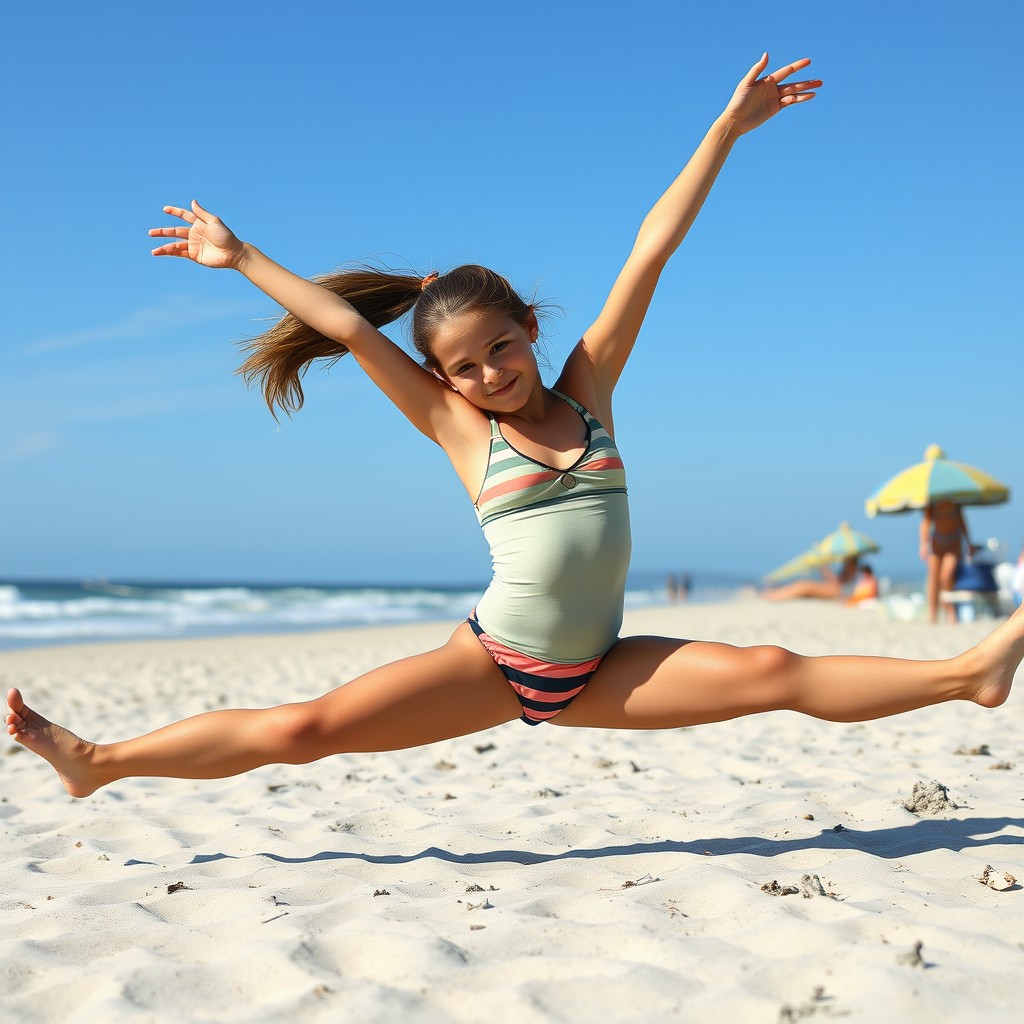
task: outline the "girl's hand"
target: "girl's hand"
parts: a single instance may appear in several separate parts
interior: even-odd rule
[[[175,226],[149,229],[149,236],[168,237],[177,239],[152,250],[153,256],[175,256],[188,258],[201,265],[213,268],[236,268],[244,250],[243,244],[220,219],[200,206],[194,199],[190,210],[164,205],[163,211],[184,221],[189,227]]]
[[[801,59],[759,79],[758,77],[767,66],[769,57],[766,52],[739,84],[727,106],[723,116],[730,121],[738,134],[744,134],[757,127],[776,114],[784,107],[812,99],[815,95],[814,90],[822,85],[822,80],[807,80],[784,85],[779,84],[794,73],[807,67],[812,62],[807,58]]]

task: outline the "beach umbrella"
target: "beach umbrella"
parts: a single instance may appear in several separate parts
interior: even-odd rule
[[[775,582],[808,573],[829,563],[880,551],[879,545],[864,533],[852,529],[847,522],[840,524],[838,529],[813,545],[809,549],[768,573],[762,579],[767,582]]]
[[[866,500],[866,510],[869,518],[880,514],[899,513],[922,509],[935,502],[945,501],[960,505],[982,505],[1003,503],[1009,499],[1009,488],[983,471],[967,465],[947,460],[944,451],[937,445],[932,444],[926,449],[924,461],[906,469],[885,483]]]
[[[768,573],[762,577],[765,582],[778,582],[793,577],[807,574],[820,566],[823,562],[821,555],[813,548],[811,548]]]
[[[852,529],[848,523],[842,522],[838,529],[821,540],[812,550],[816,552],[822,561],[832,562],[880,551],[879,545],[864,533]]]

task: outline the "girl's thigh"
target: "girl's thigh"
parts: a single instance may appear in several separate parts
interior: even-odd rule
[[[786,696],[781,681],[789,662],[797,656],[776,647],[735,647],[727,644],[649,636],[624,637],[609,651],[587,685],[570,706],[550,721],[554,724],[568,726],[647,729],[672,728],[725,720],[739,715],[781,707]]]
[[[463,623],[443,647],[374,669],[306,705],[306,711],[320,720],[320,734],[330,733],[333,746],[340,751],[375,751],[401,749],[475,732],[518,718],[522,709],[510,685],[473,633],[467,622]]]

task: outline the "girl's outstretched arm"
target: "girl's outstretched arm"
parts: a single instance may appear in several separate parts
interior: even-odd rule
[[[150,236],[175,239],[152,250],[153,255],[185,257],[205,267],[235,269],[266,294],[315,331],[338,343],[338,355],[350,351],[367,374],[420,431],[443,446],[457,430],[453,393],[362,316],[351,304],[339,295],[282,267],[251,245],[242,241],[217,217],[193,200],[191,210],[165,205],[164,212],[180,219],[184,224],[149,229]]]
[[[578,380],[575,363],[582,362],[591,368],[597,407],[608,415],[611,393],[631,351],[664,266],[681,243],[700,210],[736,140],[787,107],[813,98],[821,80],[806,80],[783,85],[785,79],[809,66],[810,59],[801,59],[759,79],[769,60],[767,52],[739,83],[725,110],[716,120],[685,167],[645,218],[629,257],[617,279],[600,314],[570,358],[567,370],[570,377]]]

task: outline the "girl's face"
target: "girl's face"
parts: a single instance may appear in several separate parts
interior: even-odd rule
[[[435,365],[442,377],[473,404],[488,411],[512,413],[523,407],[540,380],[533,345],[539,332],[535,320],[525,328],[502,313],[476,310],[450,318],[438,331],[431,345],[431,351]]]

